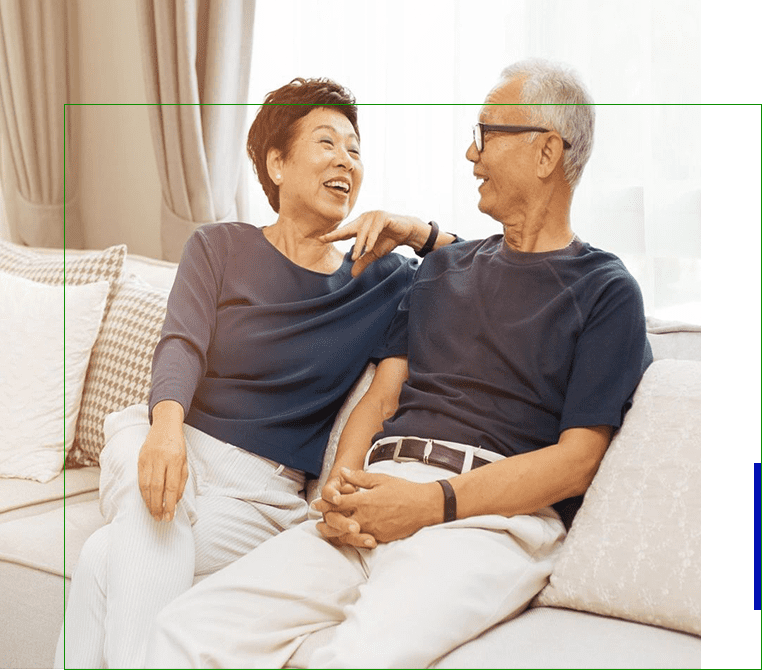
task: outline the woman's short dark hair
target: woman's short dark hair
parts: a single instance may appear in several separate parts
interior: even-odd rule
[[[313,109],[323,107],[334,109],[345,116],[351,123],[359,139],[356,101],[350,91],[328,78],[295,78],[289,83],[268,94],[258,112],[249,130],[247,144],[247,152],[253,163],[255,172],[273,209],[279,211],[279,188],[270,178],[267,169],[267,155],[270,149],[274,148],[280,151],[283,158],[288,158],[292,145],[298,120],[310,113]]]

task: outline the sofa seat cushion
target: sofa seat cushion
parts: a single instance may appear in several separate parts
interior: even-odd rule
[[[7,564],[20,565],[30,570],[51,574],[70,579],[81,549],[86,539],[106,522],[100,514],[98,499],[71,504],[61,505],[57,508],[35,516],[16,519],[0,524],[0,566]]]
[[[516,618],[497,625],[480,636],[460,646],[434,663],[431,667],[440,668],[677,668],[700,667],[700,637],[653,626],[566,609],[540,607],[528,610]],[[307,668],[313,651],[330,642],[335,632],[335,625],[309,635],[287,663],[288,668]]]
[[[648,625],[571,610],[543,607],[529,610],[516,618],[492,628],[481,636],[463,645],[441,659],[432,667],[441,668],[689,668],[701,667],[700,637]]]
[[[77,469],[67,469],[49,482],[43,483],[25,479],[0,478],[0,523],[43,513],[62,506],[65,495],[67,505],[88,500],[97,500],[98,496],[100,470],[97,466]]]

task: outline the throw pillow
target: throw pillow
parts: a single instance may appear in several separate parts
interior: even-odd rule
[[[67,460],[67,465],[97,465],[104,443],[103,422],[106,415],[137,403],[147,403],[151,380],[151,367],[153,352],[159,339],[165,316],[169,290],[152,287],[133,275],[118,284],[113,300],[104,320],[101,332],[94,347],[85,383],[75,445]]]
[[[109,288],[108,282],[104,281],[78,286],[59,286],[43,284],[0,271],[0,305],[3,316],[0,328],[0,365],[4,378],[0,384],[0,423],[3,427],[3,437],[0,443],[0,476],[24,478],[47,483],[62,470],[66,451],[72,446],[84,380],[91,351],[99,330]]]
[[[548,584],[533,604],[570,608],[700,634],[700,363],[694,361],[662,360],[652,364],[646,372],[635,394],[633,405],[609,448],[570,530]]]
[[[53,254],[42,253],[0,240],[0,271],[8,273],[46,284],[64,284],[64,274],[68,285],[82,285],[104,280],[109,282],[113,291],[115,283],[122,271],[127,251],[126,245],[117,245],[101,251],[72,255],[64,259],[64,252]]]

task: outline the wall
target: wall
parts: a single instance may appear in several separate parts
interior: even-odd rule
[[[75,0],[79,70],[73,73],[77,102],[85,104],[74,108],[73,147],[76,155],[75,176],[78,181],[81,213],[84,224],[84,240],[86,248],[102,248],[119,243],[126,243],[130,252],[160,258],[159,218],[161,190],[151,137],[143,79],[136,2],[128,0]]]

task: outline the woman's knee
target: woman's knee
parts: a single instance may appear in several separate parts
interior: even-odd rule
[[[103,526],[93,533],[85,542],[79,555],[73,575],[75,580],[94,582],[98,584],[101,589],[105,588],[105,582],[107,571],[107,563],[109,532],[108,526]]]
[[[113,519],[122,503],[125,495],[139,495],[138,482],[138,460],[141,449],[150,429],[146,405],[135,405],[107,416],[104,425],[106,444],[100,455],[101,474],[100,479],[100,502],[102,515],[109,521]]]

